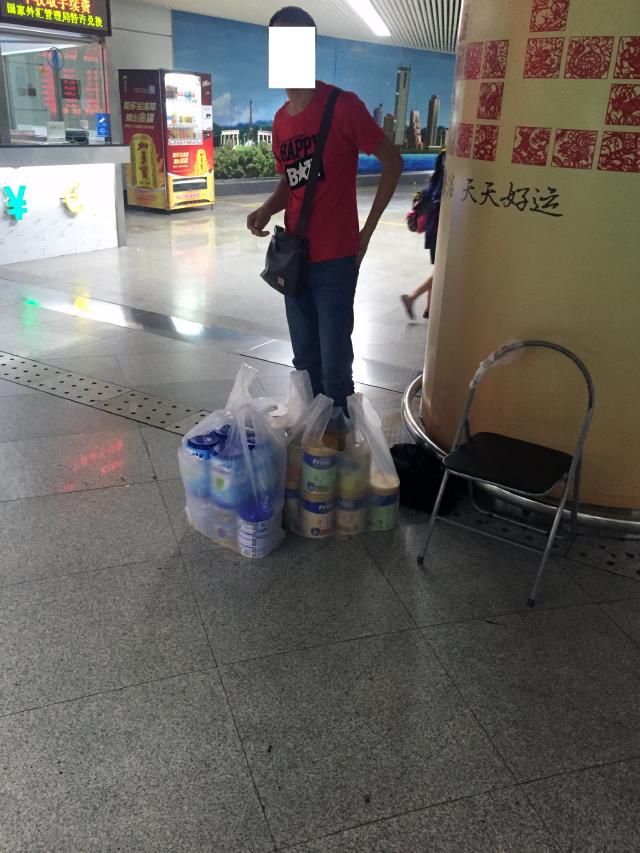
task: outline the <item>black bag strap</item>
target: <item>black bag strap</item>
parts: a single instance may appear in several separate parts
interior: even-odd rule
[[[330,128],[334,110],[337,99],[342,90],[334,86],[327,103],[323,116],[310,168],[308,181],[305,190],[302,207],[296,230],[296,234],[301,238],[308,225],[320,167],[325,146]]]

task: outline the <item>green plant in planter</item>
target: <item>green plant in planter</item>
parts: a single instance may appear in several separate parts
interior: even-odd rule
[[[215,175],[217,179],[273,177],[275,173],[275,159],[269,145],[265,144],[250,146],[240,146],[233,149],[227,148],[220,148],[216,149]]]

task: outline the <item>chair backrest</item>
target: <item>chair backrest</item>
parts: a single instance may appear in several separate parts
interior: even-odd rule
[[[560,345],[552,342],[541,340],[524,340],[506,344],[493,352],[479,365],[469,386],[469,391],[455,441],[454,446],[460,443],[463,433],[469,434],[468,417],[477,388],[487,372],[501,362],[508,360],[519,350],[527,348],[540,348],[549,349],[557,352],[569,359],[576,365],[583,377],[587,388],[588,401],[585,416],[574,453],[574,458],[579,459],[589,428],[592,419],[595,402],[595,393],[593,381],[590,373],[583,361],[571,351]]]

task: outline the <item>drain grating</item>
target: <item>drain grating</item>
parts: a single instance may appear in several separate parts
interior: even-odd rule
[[[183,434],[193,425],[201,420],[209,412],[175,402],[166,400],[137,391],[129,389],[123,393],[100,403],[99,407],[113,414],[131,419],[176,433]]]
[[[0,378],[15,383],[61,397],[71,399],[89,406],[98,405],[103,401],[121,395],[126,389],[121,386],[69,371],[9,353],[0,352]]]
[[[103,410],[122,417],[178,434],[183,435],[209,412],[185,404],[162,399],[119,385],[110,383],[10,353],[0,352],[0,379],[5,380],[94,408]]]

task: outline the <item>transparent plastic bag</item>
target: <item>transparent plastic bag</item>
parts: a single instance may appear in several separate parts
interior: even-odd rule
[[[322,538],[334,535],[356,535],[367,530],[389,530],[395,526],[399,503],[399,481],[382,429],[381,422],[369,401],[359,393],[348,400],[349,420],[344,419],[342,411],[333,407],[333,401],[320,395],[289,433],[286,493],[287,497],[285,520],[288,526],[301,535],[313,538]]]
[[[283,537],[281,520],[284,501],[284,482],[286,462],[286,445],[283,433],[270,425],[268,416],[263,410],[268,410],[273,401],[252,397],[251,389],[258,371],[242,364],[224,409],[212,413],[186,434],[178,451],[179,464],[185,489],[187,517],[192,526],[203,535],[248,557],[261,557],[273,550]]]

